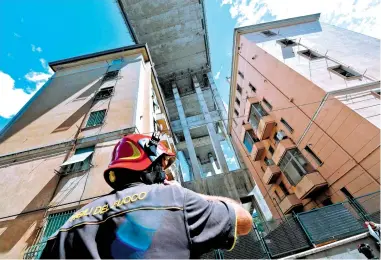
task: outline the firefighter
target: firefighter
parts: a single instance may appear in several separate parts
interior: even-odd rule
[[[233,249],[238,235],[248,234],[252,226],[252,219],[249,213],[237,202],[228,198],[202,195],[184,188],[172,181],[167,181],[165,173],[176,159],[175,154],[165,147],[156,133],[151,137],[138,134],[124,136],[115,146],[109,166],[104,172],[104,177],[107,183],[114,189],[111,193],[88,204],[74,214],[48,241],[42,254],[42,258],[198,258],[201,254],[214,249]]]

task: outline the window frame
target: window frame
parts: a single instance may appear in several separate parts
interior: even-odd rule
[[[270,102],[264,98],[263,97],[262,101],[268,108],[270,110],[270,112],[273,108]]]
[[[95,151],[95,146],[88,146],[90,147],[85,147],[76,149],[76,150],[72,156],[77,155],[75,154],[80,154],[81,152],[78,153],[78,151],[86,149],[92,148],[93,153],[86,158],[85,160],[78,162],[62,166],[61,167],[59,171],[60,174],[65,175],[76,173],[89,170],[92,166],[91,160],[92,162],[93,155]],[[67,158],[70,159],[70,158],[71,157]]]
[[[286,38],[278,40],[275,42],[277,43],[283,47],[285,48],[288,47],[293,47],[298,45],[298,43],[293,39],[289,39]],[[289,41],[293,42],[290,44],[286,44],[282,42],[284,41]]]
[[[307,144],[305,147],[306,152],[311,155],[311,156],[317,164],[318,165],[320,166],[323,165],[323,161],[321,161],[321,160],[313,151]]]
[[[114,70],[106,72],[104,76],[103,77],[102,82],[103,82],[107,81],[112,80],[118,77],[120,70]]]
[[[95,95],[94,100],[102,100],[110,98],[113,95],[114,91],[114,86],[110,86],[110,87],[101,88]],[[106,92],[106,95],[101,95],[102,92]]]
[[[303,176],[313,172],[315,170],[309,162],[297,148],[293,148],[286,151],[284,155],[279,162],[279,167],[280,169],[284,174],[290,183],[294,186],[295,186],[302,180]],[[294,180],[290,173],[287,170],[289,166],[294,169],[294,172],[297,172],[299,175],[297,180]],[[301,164],[301,160],[302,160],[306,163],[305,164]]]
[[[244,146],[249,153],[251,153],[254,144],[259,141],[259,139],[255,137],[254,132],[253,130],[247,130],[244,135],[243,142]],[[250,150],[247,146],[249,143],[246,143],[245,140],[250,142]]]
[[[242,88],[237,82],[237,88],[236,86],[237,91],[241,96],[242,92]]]
[[[355,71],[340,64],[338,65],[332,66],[327,68],[328,70],[334,74],[335,74],[344,79],[349,80],[361,79],[362,77],[363,76],[359,73]],[[335,70],[337,69],[341,69],[347,72],[352,74],[353,76],[348,77],[343,75]]]
[[[249,87],[250,87],[252,92],[256,93],[256,89],[249,81]]]
[[[319,54],[319,53],[316,52],[309,49],[305,49],[307,50],[302,50],[297,52],[299,55],[307,59],[313,61],[311,60],[316,60],[324,58],[324,56]],[[316,56],[316,58],[306,55],[306,52],[310,52],[312,55]]]
[[[89,116],[88,117],[86,122],[86,126],[83,128],[86,129],[92,128],[100,126],[104,124],[105,116],[106,118],[107,109],[100,109],[102,110],[98,110],[90,112]],[[92,116],[93,115],[96,113],[101,113],[99,112],[104,111],[102,120],[101,122],[97,124],[93,124],[89,125],[90,119],[92,119]],[[93,120],[97,120],[95,119],[93,119]]]
[[[254,129],[257,129],[261,119],[264,117],[269,115],[265,109],[262,106],[260,102],[255,102],[257,103],[253,103],[250,105],[250,109],[248,118],[248,122],[251,124]],[[255,119],[255,122],[252,121]],[[261,109],[258,109],[259,108]]]
[[[281,118],[280,121],[292,135],[293,131],[294,133],[294,130],[287,121],[283,118]]]
[[[278,34],[270,30],[267,30],[259,32],[266,37],[271,38],[269,37],[273,37],[277,35],[278,35]]]

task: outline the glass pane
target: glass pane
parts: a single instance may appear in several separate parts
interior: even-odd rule
[[[249,153],[251,153],[254,142],[254,141],[248,132],[245,132],[244,143],[245,146]]]
[[[300,169],[296,166],[295,167],[295,163],[296,162],[292,161],[291,162],[287,164],[283,171],[283,172],[291,183],[291,184],[295,186],[301,179],[302,178],[300,172],[299,173]]]
[[[260,103],[255,103],[254,105],[253,103],[254,109],[255,107],[256,112],[260,118],[268,115],[269,114],[265,111]]]

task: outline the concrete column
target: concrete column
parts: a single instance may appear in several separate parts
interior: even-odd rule
[[[211,173],[213,174],[211,175],[218,174],[222,173],[221,169],[218,167],[216,163],[212,154],[210,153],[207,155],[209,156],[209,160],[213,167],[214,173],[215,174]]]
[[[173,82],[172,86],[175,102],[178,112],[186,144],[190,159],[193,172],[193,176],[194,180],[201,180],[200,168],[198,163],[196,154],[191,137],[189,129],[187,125],[184,109],[182,105],[181,99],[175,82],[174,84]]]
[[[202,112],[205,118],[205,122],[210,122],[206,124],[211,139],[212,145],[216,154],[218,163],[223,173],[227,173],[229,172],[227,164],[219,141],[215,130],[214,125],[205,100],[201,89],[196,76],[194,74],[192,77],[193,83],[195,88]]]
[[[230,137],[227,134],[228,115],[221,97],[219,94],[216,84],[215,84],[213,76],[211,72],[207,72],[208,81],[209,81],[212,92],[213,97],[216,104],[222,121],[223,128],[224,134],[225,132],[226,139],[229,145],[233,151],[235,155],[236,159],[238,159],[238,153],[235,148],[232,144]],[[239,160],[237,160],[239,167],[242,168],[243,162]]]
[[[211,72],[209,72],[207,73],[208,81],[209,81],[212,92],[213,97],[217,106],[221,119],[225,128],[224,130],[226,130],[227,120],[228,119],[227,112],[223,103],[222,99],[219,94],[218,90],[214,81],[213,76]]]
[[[197,158],[197,159],[200,170],[201,177],[205,177],[204,174],[204,172],[202,168],[202,164],[200,159],[198,155]]]

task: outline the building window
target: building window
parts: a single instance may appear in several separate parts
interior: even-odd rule
[[[295,46],[298,44],[295,41],[287,39],[281,39],[283,40],[278,40],[277,43],[284,47],[290,47]]]
[[[252,92],[253,90],[254,94],[256,92],[256,88],[249,82],[249,86]]]
[[[289,193],[283,182],[281,181],[279,184],[280,189],[281,189],[285,196],[289,195]]]
[[[243,79],[244,79],[244,74],[240,71],[238,71],[238,75]]]
[[[270,111],[272,110],[272,106],[264,97],[262,101],[267,107],[268,107]]]
[[[353,70],[348,68],[341,65],[336,65],[338,66],[330,67],[329,66],[328,70],[341,77],[348,80],[352,79],[356,79],[361,78],[361,74],[358,73]]]
[[[294,130],[293,129],[286,121],[286,119],[285,121],[282,117],[280,121],[280,122],[287,128],[290,133],[293,133]]]
[[[381,90],[380,89],[376,89],[372,91],[371,90],[372,95],[377,98],[380,99],[381,95]]]
[[[281,160],[279,164],[279,166],[281,170],[286,176],[290,183],[295,186],[302,178],[305,175],[309,173],[313,172],[313,168],[297,148],[295,148],[287,151]]]
[[[238,105],[239,107],[240,105],[240,100],[237,98],[236,97],[235,101]]]
[[[323,163],[320,159],[312,150],[309,146],[306,146],[305,149],[312,157],[316,162],[320,167]]]
[[[66,221],[77,211],[75,210],[71,210],[67,211],[51,214],[48,215],[46,223],[43,230],[43,233],[39,242],[25,249],[24,255],[23,259],[40,259],[42,252],[46,245],[46,242],[50,236],[54,234],[57,230],[63,226]]]
[[[250,130],[245,132],[244,139],[243,141],[244,145],[248,151],[250,153],[251,153],[254,143],[259,141],[259,139],[255,137],[253,130]]]
[[[264,162],[266,165],[266,166],[270,166],[275,165],[274,161],[272,159],[265,157]]]
[[[101,89],[97,92],[95,96],[95,100],[107,99],[108,98],[111,96],[114,90],[114,87],[112,86],[113,87],[109,87]]]
[[[249,116],[249,122],[255,130],[256,129],[257,129],[261,118],[268,115],[268,114],[263,108],[260,103],[253,103],[251,106]]]
[[[106,110],[101,110],[92,112],[91,113],[87,122],[86,127],[86,128],[101,125],[103,124],[103,122],[106,112]]]
[[[274,149],[270,144],[269,148],[269,152],[273,155],[274,153]]]
[[[236,116],[239,116],[239,112],[235,109],[234,108],[234,112]]]
[[[344,187],[339,190],[342,191],[345,196],[349,199],[353,199],[354,198],[352,194]]]
[[[275,33],[269,30],[264,31],[260,32],[267,37],[271,37],[277,35],[277,33]]]
[[[303,50],[298,52],[298,54],[310,60],[314,60],[319,59],[325,57],[313,51],[306,49],[308,50]]]
[[[333,204],[331,200],[331,198],[327,198],[325,199],[321,202],[323,206],[328,206]]]
[[[113,70],[115,71],[110,71],[105,74],[103,78],[103,81],[111,80],[116,78],[118,76],[119,70]]]
[[[233,118],[233,121],[234,123],[236,127],[238,124],[236,120],[236,119]]]
[[[237,85],[237,89],[238,93],[242,94],[242,89],[238,83]]]
[[[66,174],[88,170],[91,166],[92,155],[93,155],[94,150],[94,146],[90,146],[92,147],[80,148],[76,149],[75,153],[67,160],[61,165],[60,174]]]

